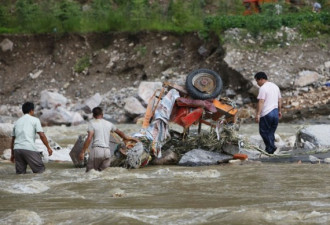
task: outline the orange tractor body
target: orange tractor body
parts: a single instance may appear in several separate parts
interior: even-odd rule
[[[244,15],[249,15],[257,13],[260,13],[261,9],[261,5],[265,3],[276,3],[279,1],[275,0],[243,0],[243,4],[245,8]],[[290,0],[286,0],[287,4],[288,3],[296,4],[295,1]]]

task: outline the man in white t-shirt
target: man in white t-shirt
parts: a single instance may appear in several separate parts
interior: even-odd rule
[[[21,118],[16,121],[13,130],[12,134],[11,153],[11,161],[15,162],[16,174],[25,174],[28,164],[33,172],[34,173],[40,173],[44,172],[45,168],[44,164],[42,161],[41,152],[37,151],[35,144],[35,140],[37,132],[47,149],[49,156],[53,155],[52,154],[52,150],[49,145],[46,135],[45,135],[41,126],[40,120],[34,116],[34,104],[31,102],[27,102],[22,105],[22,110],[24,114]]]
[[[321,10],[321,4],[318,2],[314,2],[313,5],[313,12],[319,13]]]
[[[103,119],[103,110],[99,107],[95,107],[92,111],[94,117],[90,122],[88,128],[88,136],[85,142],[82,150],[79,156],[80,160],[84,160],[84,153],[92,142],[92,148],[90,152],[89,157],[86,168],[86,173],[92,169],[96,170],[101,171],[105,169],[110,166],[110,132],[114,132],[122,138],[124,142],[130,141],[137,142],[138,140],[134,138],[128,137],[121,131],[117,129],[115,125],[110,122]]]
[[[259,132],[266,146],[266,152],[272,154],[276,151],[277,147],[275,145],[275,132],[277,128],[279,120],[282,116],[281,109],[281,95],[279,87],[275,84],[268,81],[267,75],[263,72],[257,72],[254,77],[257,83],[260,87],[259,92],[257,99],[258,99],[258,103],[255,117],[258,124],[259,122]]]

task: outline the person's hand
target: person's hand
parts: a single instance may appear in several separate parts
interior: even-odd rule
[[[14,154],[12,154],[10,160],[13,164],[15,161]]]
[[[82,151],[79,155],[79,159],[82,160],[84,160],[84,152]]]
[[[126,145],[128,142],[135,142],[136,143],[140,141],[136,138],[130,137],[125,137],[123,140]]]
[[[282,113],[280,111],[279,113],[279,119],[283,118],[282,117]]]
[[[48,151],[49,156],[51,156],[53,152],[54,151],[50,148],[47,149]]]
[[[260,115],[256,115],[255,118],[256,123],[259,123],[260,119]]]

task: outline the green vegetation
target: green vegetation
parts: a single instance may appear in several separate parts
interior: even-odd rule
[[[91,65],[89,56],[84,56],[78,60],[77,61],[74,67],[74,71],[80,73],[90,66]]]
[[[103,0],[83,1],[61,0],[19,0],[15,1],[3,0],[0,6],[0,33],[28,33],[32,34],[39,33],[95,32],[124,31],[136,32],[144,30],[157,31],[168,31],[180,33],[199,30],[201,37],[207,38],[209,32],[220,33],[230,28],[245,28],[255,36],[260,32],[269,32],[277,30],[282,26],[297,27],[307,37],[312,37],[321,34],[330,34],[330,0],[319,1],[323,4],[322,13],[312,13],[310,5],[302,6],[294,6],[281,2],[282,11],[279,15],[274,4],[262,4],[262,13],[247,16],[243,16],[244,7],[241,0],[169,0],[167,5],[160,1],[138,0]],[[83,5],[78,2],[89,2]]]
[[[209,17],[204,20],[205,24],[205,27],[209,30],[216,32],[221,32],[231,28],[244,28],[251,32],[253,35],[257,35],[260,32],[269,32],[274,31],[279,29],[283,26],[292,27],[298,27],[302,34],[310,37],[315,36],[319,33],[330,34],[330,13],[328,12],[315,13],[309,12],[302,12],[300,13],[281,14],[279,15],[274,14],[272,15],[266,14],[264,13],[247,16],[215,16]]]

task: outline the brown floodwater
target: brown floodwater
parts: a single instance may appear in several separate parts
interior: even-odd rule
[[[0,165],[0,224],[245,224],[249,225],[262,224],[330,224],[330,181],[329,176],[330,164],[267,163],[253,162],[242,164],[231,164],[201,167],[159,166],[150,166],[141,169],[129,170],[122,168],[109,168],[102,172],[92,171],[86,174],[84,169],[74,168],[71,162],[64,162],[60,163],[50,162],[46,164],[46,173],[38,174],[15,175],[14,164],[2,161]],[[54,127],[45,129],[46,133],[63,146],[67,144],[73,144],[78,135],[85,132],[86,124],[77,129],[73,127]],[[280,126],[278,132],[288,136],[293,135],[298,125]],[[243,127],[241,132],[257,133],[256,124]],[[128,132],[133,131],[137,127],[126,125],[119,128]]]

